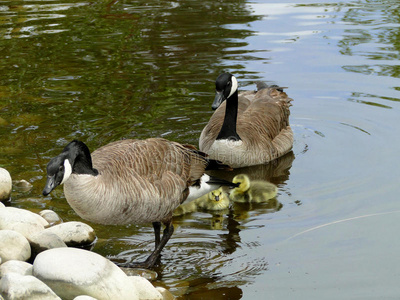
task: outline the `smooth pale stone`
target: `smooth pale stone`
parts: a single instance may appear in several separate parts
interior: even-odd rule
[[[0,209],[5,208],[6,207],[1,201],[0,204]]]
[[[81,222],[72,221],[53,226],[44,230],[46,231],[54,233],[60,237],[64,242],[66,244],[69,246],[85,245],[90,244],[96,239],[96,235],[93,228],[86,224]]]
[[[9,199],[11,195],[12,187],[12,180],[9,172],[5,169],[0,167],[0,201],[4,201]]]
[[[164,299],[163,298],[159,291],[146,279],[142,277],[138,276],[129,276],[130,279],[133,283],[135,287],[139,294],[139,299],[160,300]]]
[[[25,261],[29,259],[31,255],[31,249],[28,241],[23,235],[18,232],[10,230],[0,230],[0,256],[3,263],[10,260],[16,260]]]
[[[157,279],[158,275],[156,271],[146,269],[138,268],[130,268],[120,267],[122,271],[124,271],[125,274],[129,276],[139,276],[144,278],[150,281],[153,281]]]
[[[49,231],[44,230],[40,232],[39,232],[31,237],[29,241],[30,243],[33,257],[37,255],[39,253],[49,249],[64,247],[68,247],[67,246],[64,242],[58,235],[54,233]]]
[[[43,210],[39,212],[39,215],[45,219],[50,225],[51,226],[62,223],[62,221],[58,214],[55,212],[51,210]]]
[[[74,248],[55,248],[41,253],[37,256],[33,264],[33,275],[45,283],[59,296],[64,299],[73,299],[78,296],[85,295],[104,300],[110,299],[127,300],[134,300],[139,299],[138,294],[134,285],[126,274],[110,261],[98,254],[86,250]]]
[[[33,267],[32,265],[26,262],[15,260],[9,260],[0,266],[0,279],[4,276],[9,273],[16,273],[20,275],[32,275]]]
[[[166,300],[175,300],[176,298],[171,292],[166,289],[162,287],[157,287],[155,288],[159,291],[163,298],[161,299]]]
[[[45,226],[49,226],[48,222],[37,214],[30,212],[30,211],[13,207],[6,207],[0,210],[0,230],[5,229],[17,231],[29,239],[33,235],[40,231],[44,230]]]
[[[32,189],[33,185],[27,181],[23,179],[21,180],[16,180],[13,182],[13,186],[20,191],[25,192],[30,191],[28,190]]]
[[[31,275],[26,276],[15,273],[7,273],[0,281],[0,293],[8,300],[18,300],[22,299],[37,300],[61,300],[46,284],[42,282],[38,279]]]
[[[73,299],[74,300],[99,300],[96,298],[94,298],[90,296],[82,295],[80,296],[78,296]]]

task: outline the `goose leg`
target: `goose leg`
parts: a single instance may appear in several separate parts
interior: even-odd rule
[[[171,222],[170,220],[169,222],[165,223],[165,228],[163,232],[163,236],[162,237],[157,246],[157,243],[155,249],[152,253],[146,260],[147,261],[143,262],[143,267],[148,268],[153,267],[160,255],[162,250],[167,243],[174,231],[174,228]]]
[[[161,223],[159,222],[154,222],[152,223],[153,225],[155,236],[155,247],[157,247],[160,242],[160,237]]]
[[[164,223],[165,227],[162,238],[160,240],[160,236],[161,222],[154,222],[153,225],[155,233],[155,249],[147,259],[143,262],[138,262],[128,263],[116,264],[121,267],[132,268],[150,268],[154,266],[160,256],[162,250],[174,232],[174,228],[171,221],[169,221]]]

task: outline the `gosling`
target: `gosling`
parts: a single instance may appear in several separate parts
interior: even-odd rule
[[[181,205],[174,211],[173,216],[180,216],[184,214],[191,213],[200,210],[216,211],[220,211],[229,208],[230,201],[227,194],[223,191],[222,187],[215,190],[192,201]]]
[[[266,202],[276,196],[278,191],[277,186],[269,182],[260,180],[251,181],[247,174],[239,174],[234,177],[232,182],[240,185],[231,191],[229,196],[232,201],[244,203],[249,202],[257,203]]]

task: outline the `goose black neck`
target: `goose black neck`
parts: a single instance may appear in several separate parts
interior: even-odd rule
[[[238,135],[236,131],[236,127],[238,108],[238,91],[236,90],[226,101],[226,107],[224,121],[220,131],[217,137],[217,140],[224,139],[230,140],[234,140],[236,141],[241,140],[240,136]]]
[[[70,161],[72,166],[72,174],[86,174],[95,176],[98,175],[98,171],[93,168],[91,156],[89,148],[82,142],[75,140],[66,146],[63,152],[67,152],[67,157]]]

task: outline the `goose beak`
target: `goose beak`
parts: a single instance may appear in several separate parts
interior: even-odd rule
[[[56,187],[55,180],[55,176],[48,176],[47,179],[45,187],[42,193],[45,197],[46,196]]]
[[[218,108],[225,99],[224,98],[223,90],[219,91],[216,91],[216,93],[214,101],[212,104],[212,109],[215,110]]]

